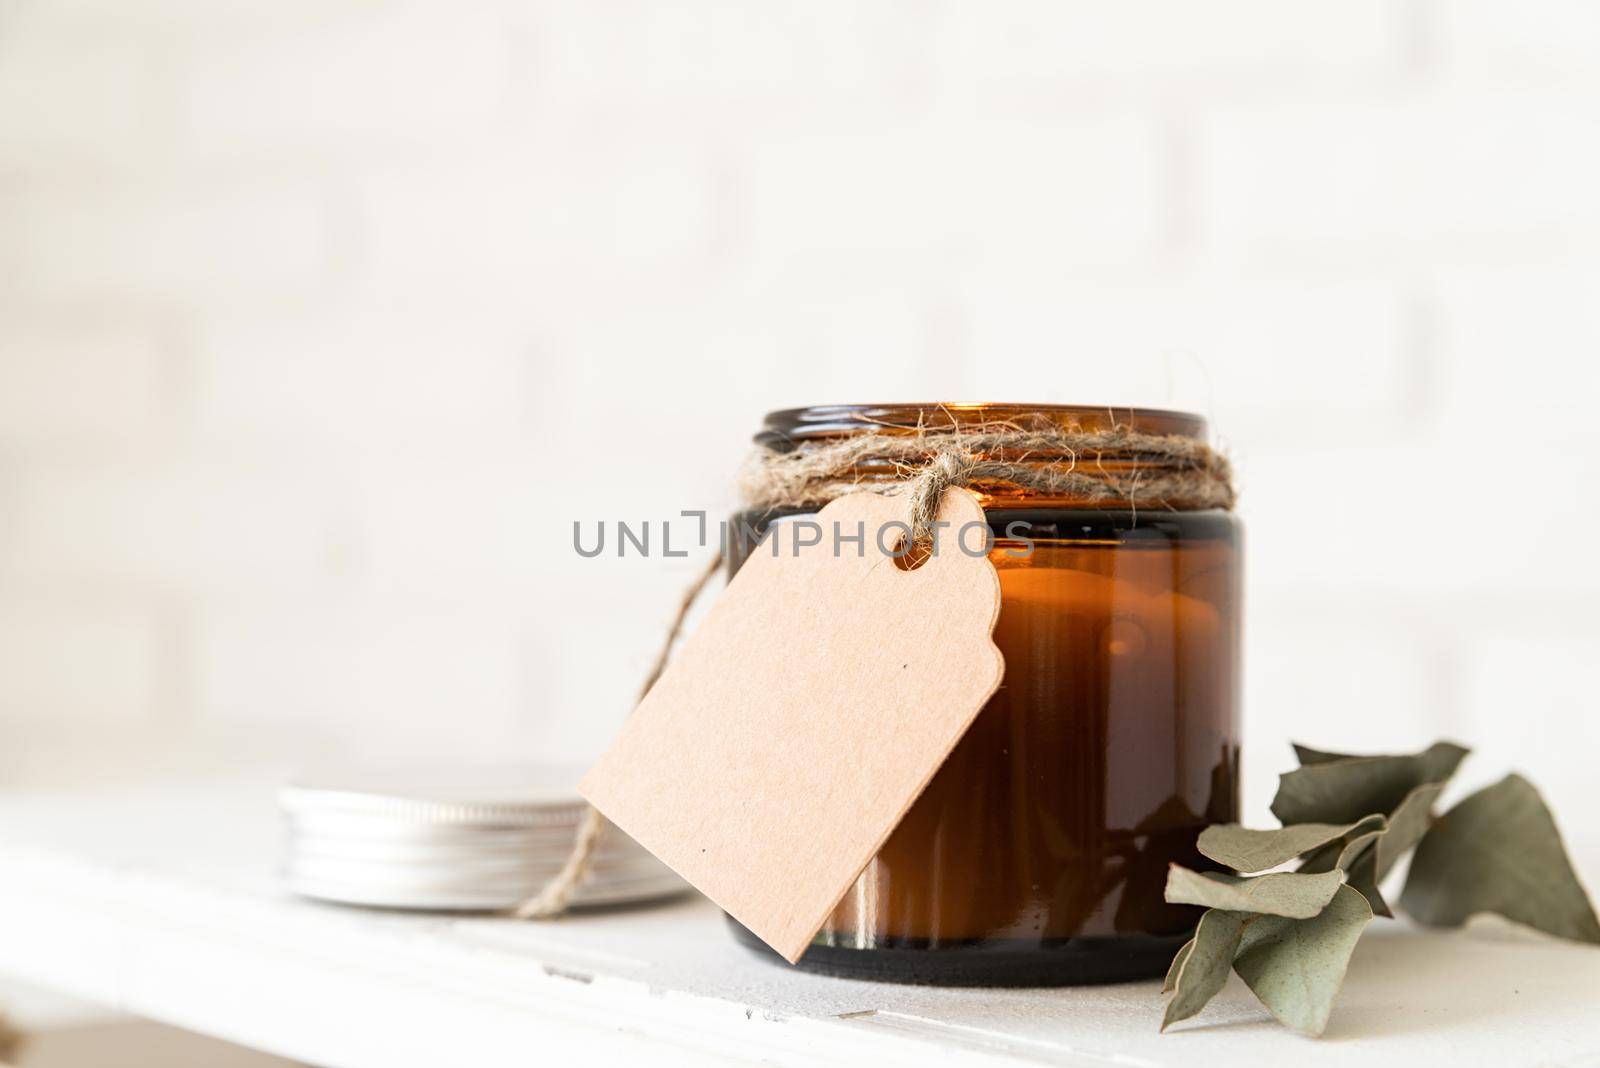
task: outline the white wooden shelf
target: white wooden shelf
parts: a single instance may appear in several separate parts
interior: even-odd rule
[[[651,1065],[707,1062],[1120,1065],[1280,1065],[1441,1063],[1580,1066],[1600,1065],[1600,950],[1554,942],[1490,920],[1456,935],[1424,932],[1401,921],[1378,921],[1359,947],[1329,1034],[1317,1042],[1277,1028],[1236,979],[1201,1018],[1166,1036],[1156,1033],[1162,1005],[1157,982],[1061,990],[941,990],[819,978],[758,959],[732,942],[716,910],[698,898],[644,910],[593,913],[546,924],[355,910],[296,900],[274,876],[278,841],[271,789],[263,783],[106,793],[0,794],[0,972],[161,1021],[329,1068],[384,1068],[599,1063],[601,1055],[649,1056]]]

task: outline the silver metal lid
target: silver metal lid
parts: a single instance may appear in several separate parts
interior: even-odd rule
[[[536,894],[564,865],[587,806],[575,791],[580,769],[568,767],[527,767],[322,771],[287,784],[279,795],[288,829],[284,874],[291,888],[306,896],[345,903],[401,908],[479,910],[509,908]],[[614,826],[599,842],[587,879],[574,898],[574,906],[643,902],[686,892],[687,884]]]
[[[302,816],[375,817],[385,821],[433,825],[542,826],[576,824],[586,807],[576,788],[581,769],[561,765],[472,769],[411,768],[385,771],[321,772],[286,784],[280,796],[285,811]]]

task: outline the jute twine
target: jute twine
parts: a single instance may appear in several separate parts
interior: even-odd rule
[[[1123,426],[1085,432],[1053,426],[1025,427],[1009,423],[986,423],[967,426],[868,431],[843,438],[801,442],[789,451],[758,447],[743,466],[738,485],[747,509],[762,510],[819,507],[850,492],[865,490],[906,496],[912,541],[923,544],[933,536],[939,506],[947,488],[1000,489],[1094,505],[1126,503],[1130,509],[1155,508],[1176,511],[1231,509],[1236,501],[1229,461],[1203,442],[1181,436],[1149,434]],[[533,898],[512,910],[519,919],[544,919],[562,915],[583,882],[608,823],[592,806],[579,827],[571,852],[561,871]],[[724,560],[717,552],[686,592],[640,693],[640,701],[662,674],[689,612]]]
[[[1144,433],[1124,426],[1088,431],[1049,427],[1028,428],[1009,423],[984,423],[965,428],[939,429],[919,428],[900,433],[877,431],[824,442],[802,442],[790,452],[759,448],[746,462],[738,483],[747,508],[764,509],[818,506],[860,488],[907,494],[914,540],[929,538],[945,490],[953,486],[1017,489],[1046,498],[1062,498],[1094,505],[1125,501],[1131,508],[1154,507],[1183,511],[1233,507],[1235,498],[1228,459],[1205,444],[1187,437]],[[873,468],[890,470],[892,478],[872,477]]]
[[[572,850],[562,868],[538,894],[513,909],[514,916],[521,919],[544,919],[556,917],[565,912],[587,875],[593,855],[601,840],[608,824],[598,810],[589,806],[576,834]],[[723,560],[721,552],[714,555],[684,594],[665,639],[640,691],[638,700],[642,700],[664,671],[674,644],[692,607],[702,591],[721,567]]]

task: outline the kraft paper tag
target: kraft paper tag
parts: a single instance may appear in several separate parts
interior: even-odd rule
[[[907,517],[905,499],[861,492],[831,502],[814,519],[823,531],[821,544],[797,550],[783,525],[747,561],[582,783],[579,791],[599,810],[792,963],[796,960],[999,685],[1004,665],[992,638],[1000,607],[999,577],[980,547],[986,535],[983,510],[967,490],[950,489],[941,504],[939,551],[914,570],[902,570],[892,558]],[[833,541],[835,528],[848,537],[864,529],[863,542]]]

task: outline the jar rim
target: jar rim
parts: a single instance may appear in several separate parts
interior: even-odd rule
[[[873,431],[912,431],[918,428],[957,427],[1040,418],[1063,428],[1092,431],[1122,427],[1146,433],[1176,436],[1205,442],[1209,434],[1207,420],[1197,413],[1161,408],[1002,402],[892,402],[818,405],[779,409],[768,412],[754,442],[775,449],[798,441],[845,436]]]

